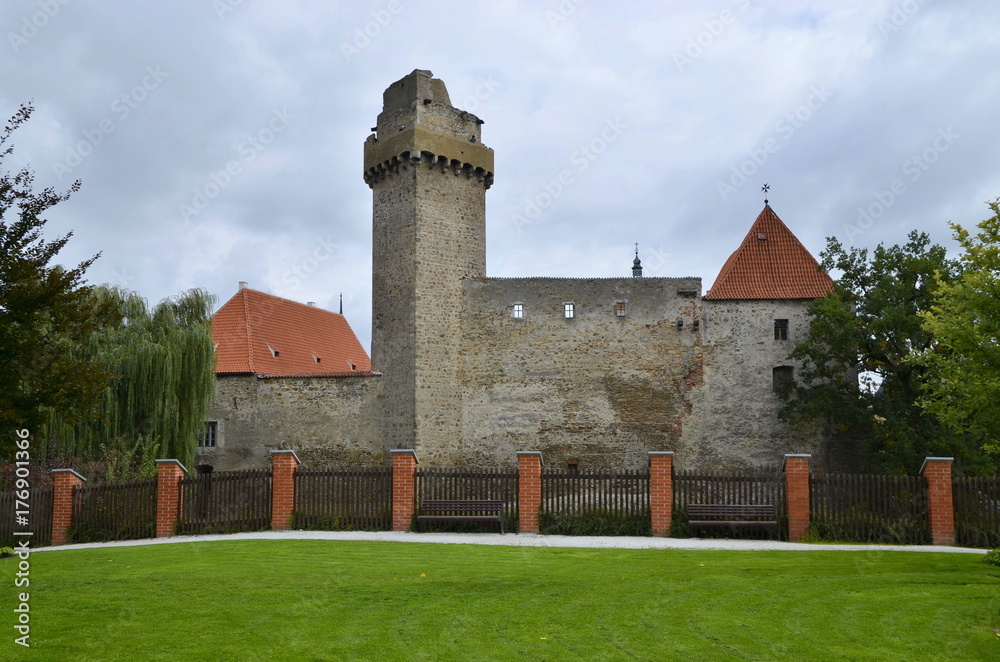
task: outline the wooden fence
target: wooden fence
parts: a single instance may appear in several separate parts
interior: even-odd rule
[[[785,503],[785,476],[780,468],[754,470],[746,469],[731,473],[720,471],[676,470],[673,479],[673,495],[674,499],[671,536],[691,536],[699,533],[688,529],[687,504],[720,504],[773,505],[778,523],[776,530],[763,527],[741,527],[735,531],[719,529],[715,530],[716,534],[731,537],[755,539],[768,538],[787,539],[787,521]]]
[[[392,530],[392,467],[368,468],[339,468],[331,467],[322,469],[298,469],[295,474],[295,503],[293,517],[293,528],[324,530]]]
[[[24,510],[17,505],[16,492],[12,491],[0,493],[0,547],[13,547],[19,542],[28,540],[30,548],[51,545],[53,486],[29,489],[27,525],[16,525],[16,510]],[[30,531],[32,536],[14,536],[15,531]]]
[[[838,541],[896,544],[931,544],[926,480],[919,476],[906,476],[814,473],[811,477],[810,504],[810,533],[820,539]]]
[[[224,533],[264,530],[271,528],[271,469],[207,473],[181,478],[180,485],[183,510],[177,526],[177,534]]]
[[[649,471],[619,471],[555,469],[545,469],[542,473],[542,499],[539,520],[539,531],[544,534],[581,535],[651,535],[649,491]]]
[[[422,469],[418,468],[416,472],[416,503],[418,510],[423,500],[467,499],[472,500],[500,500],[504,502],[503,514],[505,526],[508,531],[517,531],[518,519],[518,484],[519,476],[517,468],[503,469]],[[425,526],[425,530],[483,530],[483,525],[458,522],[456,523],[432,523]]]
[[[112,483],[86,484],[75,487],[73,491],[73,519],[68,542],[77,543],[150,538],[155,537],[157,478],[144,478]]]
[[[953,480],[953,495],[956,544],[966,546],[991,548],[1000,547],[1000,477],[958,477]]]

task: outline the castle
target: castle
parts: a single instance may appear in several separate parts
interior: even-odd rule
[[[364,144],[364,179],[373,194],[372,356],[370,361],[342,316],[244,288],[215,315],[215,331],[219,349],[217,405],[194,462],[204,467],[231,469],[266,466],[268,449],[292,448],[306,464],[385,463],[390,449],[414,448],[422,465],[510,466],[518,450],[539,450],[549,466],[638,468],[646,465],[648,450],[675,450],[683,467],[728,468],[773,464],[785,453],[811,453],[818,466],[838,464],[836,448],[821,430],[797,428],[778,421],[779,391],[798,367],[787,355],[809,330],[806,305],[832,288],[832,281],[767,203],[704,296],[700,278],[644,278],[637,254],[631,278],[490,278],[485,271],[485,197],[494,180],[494,152],[482,142],[480,118],[452,106],[445,85],[428,71],[417,70],[386,88],[377,125]]]

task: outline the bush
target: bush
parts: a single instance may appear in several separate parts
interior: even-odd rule
[[[996,548],[988,552],[984,557],[983,562],[991,565],[1000,566],[1000,548]]]

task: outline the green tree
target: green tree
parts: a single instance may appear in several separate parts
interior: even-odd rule
[[[211,315],[214,298],[203,290],[196,289],[162,301],[152,311],[137,293],[102,285],[92,290],[91,299],[95,307],[111,306],[121,321],[92,334],[75,349],[79,355],[102,366],[114,375],[113,381],[102,391],[100,415],[87,422],[67,420],[54,408],[45,429],[47,435],[55,439],[60,450],[80,456],[97,457],[122,448],[122,440],[151,439],[159,457],[177,459],[186,464],[192,460],[197,439],[214,398],[214,345],[211,333]],[[133,444],[137,454],[142,444]]]
[[[958,224],[949,223],[962,249],[959,259],[962,269],[961,277],[953,280],[943,274],[938,277],[934,305],[921,313],[924,331],[934,337],[934,344],[916,356],[914,363],[925,368],[929,373],[920,402],[926,412],[937,417],[955,433],[966,437],[995,459],[1000,455],[1000,199],[988,204],[994,215],[978,224],[979,232],[974,236]],[[994,461],[994,471],[1000,463]]]
[[[8,457],[12,449],[13,429],[26,428],[35,433],[43,418],[43,409],[59,409],[68,421],[82,421],[92,415],[110,376],[104,367],[73,352],[73,348],[110,320],[111,309],[92,305],[89,287],[84,285],[84,273],[98,256],[92,257],[70,270],[50,263],[71,237],[72,233],[51,241],[43,239],[44,213],[79,189],[79,181],[73,183],[67,192],[57,193],[53,188],[34,191],[34,174],[26,168],[13,172],[4,171],[2,162],[13,153],[13,146],[9,144],[12,133],[29,119],[34,107],[25,105],[9,120],[0,135],[0,458]]]
[[[867,249],[846,249],[834,238],[827,238],[827,248],[821,254],[823,268],[832,273],[843,272],[829,296],[810,303],[811,329],[809,336],[793,350],[791,357],[803,362],[794,385],[787,393],[782,417],[791,421],[823,423],[831,432],[854,434],[861,439],[865,469],[889,473],[913,473],[927,455],[956,455],[964,461],[975,461],[975,453],[918,403],[928,369],[907,359],[913,354],[933,346],[933,333],[925,327],[920,313],[930,310],[936,288],[955,279],[960,266],[948,259],[944,247],[932,243],[927,234],[913,231],[904,245],[887,247],[880,245],[869,255]]]

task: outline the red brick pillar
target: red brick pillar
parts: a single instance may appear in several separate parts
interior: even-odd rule
[[[418,462],[414,450],[391,450],[393,472],[392,481],[392,518],[394,531],[410,531],[415,511],[415,473]]]
[[[272,488],[271,521],[272,530],[289,530],[292,524],[295,496],[295,472],[300,462],[294,450],[270,450],[272,462]]]
[[[926,457],[920,472],[926,479],[928,488],[929,516],[933,545],[955,545],[954,509],[952,491],[952,475],[951,466],[954,458],[948,457]]]
[[[166,537],[173,536],[182,508],[182,495],[179,483],[187,472],[183,465],[175,459],[156,460],[157,466],[157,500],[156,537]]]
[[[518,506],[519,514],[519,533],[539,533],[539,512],[541,504],[541,493],[542,456],[540,451],[518,451],[517,455],[519,474],[519,502]]]
[[[784,470],[786,482],[786,503],[790,541],[797,542],[804,537],[809,527],[810,519],[810,497],[809,468],[810,454],[785,454],[784,459]]]
[[[70,528],[72,524],[73,508],[73,492],[76,487],[83,484],[86,479],[72,469],[52,469],[54,487],[52,514],[51,545],[64,545],[68,538]]]
[[[673,477],[673,451],[652,451],[648,453],[650,464],[650,496],[652,536],[669,536],[671,528],[673,503],[672,481]]]

